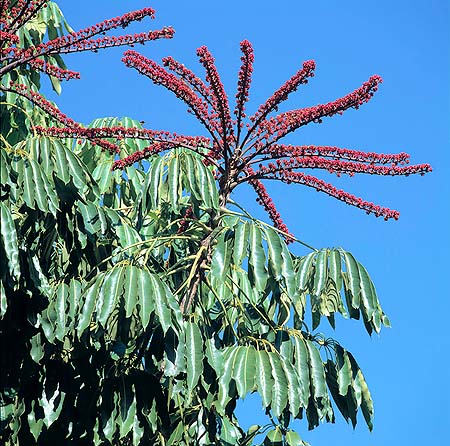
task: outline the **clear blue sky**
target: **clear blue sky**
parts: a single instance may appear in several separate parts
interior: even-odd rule
[[[350,251],[365,265],[374,280],[383,307],[392,321],[393,327],[369,338],[360,323],[338,319],[335,334],[325,325],[325,334],[335,337],[355,355],[365,374],[375,403],[375,429],[370,434],[361,419],[355,431],[338,416],[336,425],[323,425],[309,433],[303,421],[296,425],[302,437],[313,445],[388,446],[445,445],[450,422],[449,383],[450,375],[448,318],[450,311],[449,261],[450,257],[450,147],[449,134],[450,112],[450,49],[449,2],[445,0],[313,1],[260,0],[194,1],[106,1],[66,0],[58,2],[75,30],[133,9],[152,5],[157,11],[157,20],[138,23],[132,30],[140,31],[173,25],[177,32],[173,40],[150,43],[136,49],[156,61],[169,54],[203,75],[195,55],[195,48],[205,44],[212,50],[230,98],[234,96],[239,65],[239,42],[245,38],[252,42],[255,50],[255,68],[249,109],[254,110],[309,58],[317,62],[316,77],[291,97],[286,108],[298,108],[332,100],[356,88],[372,74],[382,75],[384,82],[373,100],[357,111],[353,110],[297,132],[286,141],[296,144],[330,145],[385,153],[405,151],[411,154],[413,163],[430,163],[435,171],[423,177],[360,177],[335,179],[334,184],[364,198],[401,211],[400,221],[386,222],[301,186],[269,185],[269,189],[288,226],[298,237],[316,247],[341,246]],[[119,62],[123,49],[114,49],[96,54],[74,55],[66,59],[71,68],[81,71],[83,79],[65,84],[62,97],[57,99],[61,109],[75,119],[85,123],[102,116],[129,116],[146,122],[146,127],[194,134],[201,131],[184,105],[167,92]],[[265,422],[258,400],[249,396],[239,410],[242,425]],[[263,218],[249,190],[239,193],[239,200]]]

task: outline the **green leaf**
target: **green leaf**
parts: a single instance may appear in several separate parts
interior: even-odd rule
[[[82,301],[84,297],[84,304],[81,313],[77,327],[77,332],[79,337],[81,336],[85,329],[89,326],[95,306],[99,290],[103,282],[104,274],[100,274],[92,285],[87,289],[86,293],[82,297]]]
[[[328,264],[329,270],[329,276],[333,281],[336,286],[338,293],[342,287],[342,282],[341,259],[341,255],[339,251],[335,249],[332,249],[329,254]]]
[[[2,318],[5,314],[7,310],[7,302],[6,293],[2,281],[0,281],[0,317]]]
[[[256,352],[253,346],[240,346],[236,358],[232,376],[235,380],[237,389],[239,395],[243,400],[247,393],[253,390],[255,386],[256,362]]]
[[[257,385],[259,394],[261,395],[261,399],[264,407],[269,407],[272,400],[272,391],[274,382],[272,376],[272,367],[269,360],[269,356],[266,351],[262,350],[256,353],[256,369],[258,372],[255,376],[256,385]]]
[[[266,238],[268,250],[268,255],[269,265],[274,275],[273,277],[276,281],[280,281],[282,276],[281,267],[283,260],[281,254],[281,245],[280,238],[276,232],[270,227],[265,227],[264,231]]]
[[[304,446],[306,443],[302,441],[301,437],[300,436],[297,432],[290,430],[286,433],[286,435],[285,439],[288,446]]]
[[[130,265],[125,268],[124,287],[124,292],[125,314],[128,319],[132,314],[135,309],[137,304],[138,298],[142,296],[138,291],[139,287],[139,282],[141,271],[140,269],[132,265]]]
[[[217,209],[219,205],[218,190],[213,176],[210,170],[203,164],[202,160],[195,156],[194,161],[196,174],[199,182],[199,188],[202,195],[203,200],[207,206],[212,208]]]
[[[10,211],[4,203],[0,201],[0,220],[1,238],[8,262],[10,274],[18,281],[20,277],[20,268],[18,244],[17,232],[16,231],[15,224]]]
[[[50,399],[48,399],[45,391],[42,392],[42,396],[39,400],[42,408],[44,412],[44,424],[48,427],[52,426],[53,422],[57,420],[62,409],[65,397],[65,393],[56,389]],[[55,402],[58,401],[58,403]]]
[[[308,352],[310,368],[310,373],[314,394],[315,399],[323,398],[324,399],[328,399],[328,395],[325,376],[324,367],[320,354],[313,342],[306,340],[306,345]]]
[[[200,330],[196,324],[188,321],[185,328],[186,359],[187,363],[187,381],[188,391],[191,393],[196,386],[200,377],[203,372],[203,339]]]
[[[157,276],[149,273],[149,276],[152,282],[152,286],[154,291],[154,296],[155,310],[164,332],[165,334],[170,327],[174,328],[172,322],[172,312],[174,309],[172,304],[172,308],[169,307],[169,298],[173,296],[170,291],[161,281]],[[178,315],[178,323],[179,321],[179,317]]]
[[[41,333],[37,333],[36,335],[32,337],[30,341],[31,343],[30,355],[33,360],[37,363],[41,362],[40,361],[44,356],[44,345],[41,338]]]
[[[251,224],[249,234],[249,279],[255,287],[258,292],[262,292],[265,290],[267,279],[267,271],[265,265],[265,255],[262,244],[261,230],[255,224]]]
[[[223,282],[229,273],[229,268],[231,256],[232,248],[230,245],[231,242],[229,238],[227,241],[227,231],[225,230],[220,234],[218,238],[212,254],[211,265],[211,282],[214,287]]]
[[[99,193],[103,194],[110,191],[111,187],[111,182],[113,174],[112,169],[113,160],[105,160],[97,165],[93,173],[93,178],[97,181],[99,188]]]
[[[67,311],[66,307],[66,303],[68,299],[69,289],[66,283],[62,283],[57,286],[56,292],[56,300],[55,304],[56,316],[56,324],[55,337],[62,342],[66,334],[68,328],[66,322]]]
[[[360,282],[359,269],[356,261],[351,253],[341,250],[345,260],[347,273],[349,290],[352,296],[352,307],[356,309],[360,308]]]
[[[136,398],[133,391],[131,391],[133,398],[132,403],[126,406],[125,417],[121,413],[121,422],[119,422],[119,432],[120,438],[123,438],[133,429],[136,418]],[[127,397],[129,398],[131,396],[131,395]],[[121,398],[122,400],[122,395]]]
[[[350,361],[348,356],[344,349],[338,345],[335,347],[336,357],[337,382],[339,387],[339,393],[344,396],[347,394],[349,386],[351,386],[352,382],[352,370]]]
[[[318,252],[314,251],[301,259],[300,262],[299,268],[297,273],[298,285],[300,291],[306,291],[308,287],[312,272],[312,267],[313,261]]]
[[[263,442],[264,446],[282,446],[283,444],[283,435],[278,426],[277,428],[269,431],[266,436]]]
[[[374,314],[379,309],[377,308],[378,300],[374,292],[375,290],[372,282],[367,271],[364,266],[357,262],[357,264],[359,271],[360,282],[361,292],[361,301],[363,305],[365,315],[368,322],[374,318]],[[374,327],[378,333],[380,330],[380,325],[375,325]]]
[[[104,327],[116,304],[122,295],[123,291],[123,279],[124,267],[113,267],[106,275],[99,293],[99,296],[96,309],[98,322]]]
[[[299,392],[300,383],[299,380],[298,375],[291,361],[283,357],[281,361],[282,366],[287,380],[288,386],[287,384],[289,406],[290,412],[295,418],[298,414],[302,405],[302,403]]]
[[[174,212],[179,212],[179,201],[181,194],[180,188],[181,184],[179,180],[180,175],[179,160],[179,156],[175,154],[172,158],[169,163],[168,172],[168,179],[170,203]]]
[[[148,189],[150,196],[152,207],[152,209],[157,209],[159,206],[159,190],[164,168],[163,158],[159,156],[151,157],[151,166],[147,175],[146,181],[145,185],[148,185]]]
[[[140,317],[143,328],[146,329],[150,320],[150,316],[154,310],[155,300],[155,287],[153,278],[148,271],[143,269],[139,269],[137,274],[138,280],[138,293],[139,297]]]
[[[291,254],[288,249],[284,240],[279,237],[281,246],[281,254],[282,256],[281,269],[285,284],[287,293],[290,298],[295,300],[299,296],[296,287],[296,278]]]
[[[279,417],[285,408],[287,404],[288,400],[288,382],[284,371],[281,362],[280,356],[272,352],[267,352],[271,368],[273,380],[272,396],[272,400],[271,407],[273,412],[275,416]]]
[[[81,284],[77,279],[72,278],[69,285],[68,300],[68,308],[69,306],[68,314],[68,318],[70,321],[70,330],[74,327],[77,313],[78,314],[80,303],[82,290],[81,289]]]
[[[304,339],[298,335],[292,337],[294,345],[294,366],[297,371],[297,374],[299,378],[299,387],[298,389],[301,402],[301,406],[305,408],[308,406],[308,402],[310,394],[310,381],[309,360],[308,351]]]
[[[234,395],[233,390],[230,385],[231,378],[234,367],[235,359],[238,352],[238,348],[234,347],[229,347],[224,350],[224,355],[223,370],[219,378],[219,387],[218,398],[216,406],[219,414],[223,414],[225,409],[226,405]]]
[[[223,417],[222,420],[220,435],[221,444],[224,446],[230,446],[239,444],[239,440],[242,436],[239,430],[227,417]]]
[[[240,222],[235,228],[234,236],[233,257],[233,262],[236,267],[241,267],[243,259],[244,259],[247,253],[248,240],[249,234],[249,225],[245,222]]]
[[[328,264],[327,266],[328,249],[322,249],[317,255],[315,264],[314,275],[314,281],[313,292],[315,296],[320,296],[325,286],[327,278],[327,272]]]

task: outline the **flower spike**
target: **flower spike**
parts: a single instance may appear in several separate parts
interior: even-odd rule
[[[163,58],[164,67],[132,50],[125,52],[123,59],[124,63],[150,78],[156,84],[160,84],[180,98],[203,125],[212,138],[174,135],[168,132],[143,129],[103,128],[85,129],[68,125],[63,128],[35,128],[39,133],[56,136],[116,138],[133,137],[150,141],[148,147],[114,163],[113,169],[121,169],[166,150],[176,147],[185,147],[202,157],[205,165],[214,165],[214,174],[219,186],[220,204],[225,207],[234,188],[243,183],[249,183],[256,192],[258,202],[264,207],[275,227],[284,233],[287,242],[294,240],[280,216],[262,181],[271,180],[305,185],[365,211],[389,219],[399,219],[398,211],[377,205],[342,190],[314,176],[304,173],[309,169],[318,169],[338,175],[363,174],[391,176],[418,174],[422,175],[432,171],[430,164],[409,165],[409,155],[405,152],[384,154],[336,147],[307,145],[298,146],[279,143],[283,137],[312,122],[322,122],[323,118],[342,113],[351,108],[357,109],[372,98],[382,80],[380,76],[375,75],[352,92],[334,101],[309,107],[287,111],[271,117],[272,113],[276,112],[280,103],[288,99],[289,95],[314,76],[315,61],[306,61],[299,70],[268,98],[244,124],[246,117],[245,107],[248,101],[254,58],[253,49],[249,41],[244,40],[241,44],[242,53],[234,113],[236,121],[232,120],[227,96],[211,54],[206,46],[199,47],[197,54],[206,72],[205,82],[179,62],[170,57]]]

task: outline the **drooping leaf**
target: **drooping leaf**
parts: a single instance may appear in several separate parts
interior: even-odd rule
[[[360,308],[360,279],[358,266],[356,261],[351,253],[341,250],[344,257],[345,261],[348,280],[348,284],[349,290],[352,296],[352,307],[356,309]]]
[[[306,256],[301,259],[298,269],[297,274],[298,286],[300,291],[306,291],[312,274],[312,267],[314,259],[318,252],[312,252]]]
[[[272,401],[271,405],[274,415],[278,417],[286,407],[288,400],[288,382],[282,365],[280,356],[272,352],[267,352],[271,368],[273,380],[272,397]]]
[[[267,272],[265,264],[266,257],[263,249],[261,231],[256,224],[251,224],[249,232],[249,277],[258,292],[261,292],[265,290],[267,279]]]
[[[249,225],[245,222],[241,222],[235,227],[234,236],[234,242],[232,256],[233,254],[233,262],[236,267],[241,267],[243,259],[244,259],[247,253],[248,240],[249,234]]]
[[[306,346],[305,341],[302,337],[296,335],[292,337],[294,345],[294,366],[297,371],[299,379],[299,395],[302,407],[306,408],[307,407],[310,394],[310,375],[309,360],[308,351]]]
[[[188,321],[185,327],[186,362],[187,366],[187,379],[188,391],[191,393],[196,386],[200,377],[203,372],[203,339],[200,331],[196,323]]]
[[[4,203],[0,201],[0,218],[1,240],[7,257],[10,274],[17,280],[19,280],[20,274],[20,270],[19,255],[17,234],[13,218],[10,211]]]
[[[235,380],[238,393],[241,398],[244,398],[247,393],[253,390],[255,386],[256,362],[256,352],[253,346],[240,346],[238,351],[233,369],[232,376]]]

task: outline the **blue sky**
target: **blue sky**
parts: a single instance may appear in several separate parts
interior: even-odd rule
[[[326,445],[371,446],[445,444],[450,418],[448,381],[450,377],[448,319],[450,308],[449,264],[450,240],[450,136],[450,47],[449,4],[446,0],[352,1],[301,1],[229,0],[225,2],[197,1],[106,1],[65,0],[58,2],[69,22],[75,30],[130,10],[149,5],[157,10],[157,20],[138,23],[132,30],[141,31],[172,25],[177,31],[174,40],[154,42],[134,48],[156,61],[169,54],[202,75],[195,53],[197,47],[207,45],[213,54],[230,98],[234,97],[239,66],[239,42],[245,38],[252,42],[255,50],[255,70],[248,108],[254,110],[300,67],[304,60],[313,59],[317,62],[316,76],[289,99],[283,110],[313,105],[335,99],[358,87],[372,74],[380,74],[385,80],[373,100],[360,108],[309,126],[293,134],[285,141],[300,145],[329,145],[385,153],[405,151],[411,154],[411,163],[430,163],[435,171],[423,177],[361,177],[333,179],[334,185],[374,202],[400,210],[400,221],[386,222],[305,187],[268,184],[269,189],[287,225],[301,239],[316,247],[339,246],[350,251],[365,265],[374,281],[383,307],[394,327],[370,338],[360,323],[338,319],[335,334],[326,325],[322,329],[329,336],[333,336],[355,355],[366,376],[375,404],[375,429],[370,434],[361,419],[355,431],[339,417],[335,425],[323,425],[309,433],[303,421],[295,425],[299,433],[314,446]],[[65,58],[71,68],[81,71],[82,79],[65,84],[62,96],[56,100],[62,110],[76,120],[87,123],[95,117],[126,116],[145,121],[145,127],[195,134],[202,131],[184,105],[169,93],[120,63],[123,48],[96,53],[75,55]],[[242,425],[266,422],[258,400],[249,396],[239,410]],[[250,191],[245,189],[235,197],[257,216],[264,218]],[[306,251],[295,248],[300,255]]]

